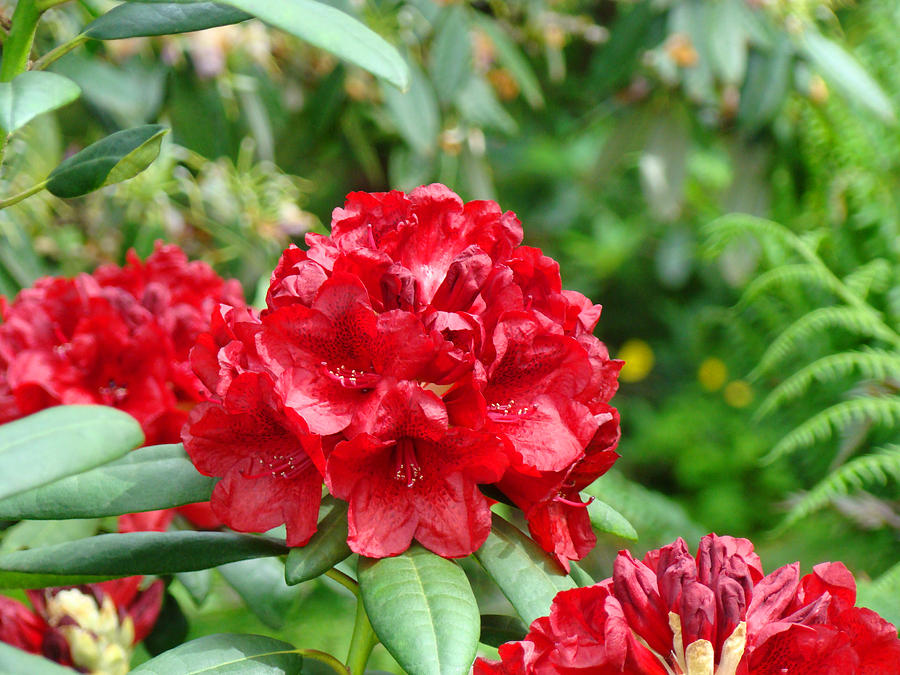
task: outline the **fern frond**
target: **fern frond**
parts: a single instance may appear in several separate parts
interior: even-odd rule
[[[818,441],[828,440],[835,430],[840,430],[852,423],[867,420],[886,426],[900,424],[900,397],[865,397],[844,401],[828,408],[806,421],[783,438],[762,460],[767,463],[789,454],[803,447],[811,445]]]
[[[750,234],[762,240],[774,241],[789,249],[793,249],[802,255],[808,253],[808,248],[799,237],[786,227],[776,222],[746,214],[734,213],[723,216],[712,221],[703,228],[706,239],[703,248],[703,252],[706,256],[713,257],[720,254],[730,243],[743,236]]]
[[[841,466],[830,474],[810,491],[791,509],[782,525],[783,529],[825,506],[835,498],[846,495],[852,491],[861,490],[874,484],[886,485],[891,479],[900,483],[900,446],[891,445],[878,452],[871,453],[854,459]]]
[[[759,363],[750,374],[750,378],[756,378],[775,367],[783,360],[798,346],[825,329],[839,328],[866,338],[880,338],[892,341],[896,336],[890,332],[878,316],[854,307],[840,306],[830,306],[816,309],[796,320],[775,339],[762,356]]]
[[[883,380],[889,377],[900,377],[900,353],[865,348],[863,351],[852,351],[829,355],[808,365],[783,382],[772,391],[762,403],[754,416],[757,420],[767,415],[786,402],[799,397],[804,394],[813,382],[833,382],[853,372],[857,372],[864,378]]]
[[[822,267],[805,263],[787,265],[781,265],[761,274],[750,282],[746,288],[735,308],[740,311],[746,308],[758,297],[772,288],[785,287],[801,282],[833,292],[835,288],[834,277]]]
[[[891,264],[881,258],[876,258],[853,271],[843,279],[844,284],[855,294],[864,300],[872,289],[879,292],[887,290],[891,282],[892,270]]]
[[[858,584],[858,593],[857,604],[875,611],[883,618],[891,622],[896,626],[900,624],[900,563],[897,563],[872,582],[862,582]]]

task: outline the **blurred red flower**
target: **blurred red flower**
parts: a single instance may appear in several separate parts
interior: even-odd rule
[[[51,588],[27,591],[33,610],[10,598],[0,596],[0,641],[84,672],[99,672],[116,675],[129,672],[133,647],[150,633],[158,617],[162,605],[163,582],[157,580],[141,591],[142,576],[135,576],[116,580],[74,587]]]
[[[193,369],[218,400],[215,416],[267,416],[266,408],[299,416],[320,443],[325,462],[322,478],[334,495],[350,503],[350,547],[361,554],[376,558],[401,553],[413,539],[446,558],[464,556],[481,546],[489,531],[489,503],[477,486],[494,484],[524,510],[535,538],[564,565],[588,552],[595,542],[578,491],[608,469],[617,457],[618,415],[607,403],[615,391],[621,362],[611,360],[603,344],[592,335],[601,310],[580,294],[562,290],[558,265],[537,249],[521,246],[522,228],[515,215],[486,200],[465,203],[448,188],[435,184],[404,193],[352,193],[333,214],[331,236],[307,234],[308,251],[287,248],[273,273],[260,319],[225,309],[192,351]],[[267,439],[274,434],[287,451],[291,431],[294,457],[310,457],[306,430],[239,423],[241,444],[210,432],[211,404],[195,410],[185,436],[185,445],[200,470],[214,476],[244,476],[230,483],[231,508],[214,495],[213,508],[235,530],[265,530],[274,520],[241,516],[232,506],[262,488],[251,484],[284,477],[274,468],[263,476]],[[239,380],[251,372],[271,383],[271,397],[252,410],[230,410],[227,402]],[[261,470],[233,468],[253,460]],[[219,430],[232,424],[217,417]]]
[[[801,579],[798,563],[784,566],[765,576],[751,541],[711,534],[702,539],[696,556],[691,556],[683,539],[648,554],[639,562],[626,551],[619,552],[611,578],[592,586],[559,593],[553,602],[549,616],[535,619],[525,640],[500,645],[500,662],[478,659],[473,675],[524,675],[550,673],[628,673],[634,675],[782,675],[897,675],[900,671],[900,643],[896,628],[869,609],[855,607],[856,587],[852,575],[842,563],[821,563]]]

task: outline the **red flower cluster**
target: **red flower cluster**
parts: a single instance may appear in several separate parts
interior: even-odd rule
[[[209,318],[220,302],[243,307],[242,291],[237,281],[223,281],[205,262],[189,262],[178,246],[157,244],[155,252],[143,263],[132,250],[124,267],[109,265],[71,279],[49,277],[38,280],[33,287],[21,291],[11,304],[0,298],[0,424],[60,404],[101,404],[116,407],[134,416],[141,424],[148,444],[179,443],[188,409],[209,394],[190,369],[189,352],[199,334],[209,328]],[[145,529],[127,517],[123,519],[123,530]],[[212,525],[208,507],[200,525]],[[165,525],[173,513],[167,512]]]
[[[163,592],[163,581],[154,581],[145,591],[138,590],[143,577],[138,576],[82,586],[26,591],[34,611],[14,600],[0,595],[0,641],[67,666],[72,666],[83,672],[100,672],[112,675],[128,672],[133,647],[150,633],[160,612]]]
[[[286,522],[288,545],[301,546],[314,534],[323,479],[332,495],[349,502],[349,544],[354,551],[370,557],[397,555],[415,539],[443,557],[465,556],[483,544],[490,527],[489,502],[477,486],[492,483],[525,512],[534,537],[564,565],[589,551],[595,540],[578,492],[612,465],[619,433],[617,412],[607,403],[615,391],[621,362],[611,360],[604,345],[591,334],[601,311],[580,293],[562,290],[558,265],[535,248],[520,246],[523,231],[517,218],[491,201],[465,202],[441,184],[402,193],[351,193],[344,207],[334,210],[331,237],[307,234],[308,252],[292,247],[285,251],[272,277],[265,308],[259,317],[243,309],[223,309],[192,352],[193,369],[217,398],[194,409],[183,440],[199,471],[222,478],[212,496],[213,511],[235,530],[262,531]]]
[[[842,563],[821,563],[801,579],[798,562],[778,569],[766,576],[749,540],[709,535],[702,539],[696,556],[691,556],[683,539],[649,554],[640,562],[623,550],[615,560],[613,577],[591,587],[562,592],[555,597],[549,616],[535,619],[525,640],[500,646],[501,662],[476,660],[473,675],[534,675],[627,673],[631,675],[784,675],[900,675],[900,640],[895,627],[870,610],[854,607],[857,587],[851,574]]]

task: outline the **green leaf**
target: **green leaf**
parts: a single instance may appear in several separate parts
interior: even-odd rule
[[[177,601],[170,592],[165,592],[159,614],[151,632],[143,639],[142,643],[152,657],[184,643],[187,636],[189,628],[188,622]]]
[[[99,17],[85,27],[83,35],[99,40],[112,40],[136,37],[164,35],[194,31],[241,22],[250,19],[252,15],[237,9],[212,2],[199,2],[190,4],[174,3],[157,3],[149,4],[132,2],[120,5]]]
[[[3,538],[0,544],[0,554],[24,549],[57,544],[89,537],[97,533],[100,522],[97,518],[84,520],[23,520],[3,532]]]
[[[481,616],[481,631],[480,642],[494,647],[498,647],[505,642],[518,641],[523,639],[529,630],[520,618],[508,615],[486,614]]]
[[[889,122],[895,119],[894,109],[890,99],[870,74],[857,62],[855,58],[836,43],[822,36],[809,26],[802,36],[801,47],[805,55],[827,81],[845,96],[866,106],[883,120]]]
[[[454,561],[439,557],[418,545],[414,545],[400,556],[377,560],[360,557],[358,568],[359,585],[365,608],[376,635],[404,670],[412,675],[446,675],[467,673],[475,657],[479,637],[480,619],[477,604],[465,573]]]
[[[81,93],[81,89],[68,78],[58,74],[40,71],[29,71],[16,76],[12,81],[0,83],[0,126],[5,134],[10,134],[25,125],[36,116],[59,108],[77,99]]]
[[[434,154],[440,129],[440,115],[436,95],[431,84],[415,63],[410,61],[410,78],[408,90],[404,92],[393,89],[387,89],[383,92],[385,105],[396,126],[398,132],[412,149],[419,155],[427,157]]]
[[[348,530],[347,511],[348,505],[329,496],[322,499],[325,505],[329,500],[334,504],[326,515],[319,521],[316,532],[305,546],[291,549],[285,564],[285,579],[288,584],[297,584],[317,577],[351,555],[351,550],[347,544]]]
[[[511,524],[494,513],[491,533],[485,543],[473,554],[500,588],[521,618],[529,625],[538,617],[548,615],[552,600],[559,591],[576,587],[575,581],[564,573],[560,566],[532,540]]]
[[[608,504],[598,499],[589,487],[583,491],[594,498],[587,507],[592,527],[597,531],[612,534],[622,538],[634,541],[638,540],[638,535],[631,523],[621,514]]]
[[[432,81],[442,102],[450,102],[461,86],[465,84],[472,72],[472,50],[468,24],[465,13],[461,6],[450,6],[444,10],[430,54],[430,72]]]
[[[539,81],[527,59],[518,46],[503,30],[495,20],[480,13],[476,13],[476,22],[479,28],[485,32],[496,50],[498,62],[509,71],[516,82],[529,105],[533,108],[540,108],[544,106],[544,101]]]
[[[0,476],[4,477],[0,485],[0,500],[73,474],[88,470],[120,457],[144,442],[144,435],[138,422],[126,413],[106,406],[58,406],[0,426]]]
[[[518,127],[516,122],[503,107],[496,98],[493,89],[482,76],[473,75],[458,92],[455,99],[456,105],[463,118],[469,122],[478,126],[494,129],[510,135],[515,133]]]
[[[31,654],[4,643],[0,641],[0,673],[18,673],[32,675],[72,675],[73,671],[43,657]]]
[[[212,581],[212,570],[208,569],[189,572],[182,572],[175,575],[176,578],[187,591],[191,599],[196,606],[200,606],[206,599],[211,589]]]
[[[585,587],[594,585],[596,582],[587,572],[574,562],[570,562],[570,570],[569,575],[575,582],[578,587]]]
[[[261,2],[257,0],[224,0],[224,3],[248,12],[269,24],[302,39],[368,71],[401,89],[406,89],[409,81],[408,68],[396,49],[376,33],[351,16],[322,2],[310,0],[279,0],[275,2]]]
[[[307,589],[294,586],[288,586],[285,581],[285,565],[277,558],[261,558],[235,562],[220,566],[218,569],[228,583],[241,597],[252,612],[267,626],[277,629],[283,627],[287,613],[304,593]]]
[[[159,575],[204,569],[240,560],[287,554],[287,549],[283,544],[264,537],[217,532],[174,531],[170,532],[145,532],[101,535],[66,543],[0,555],[0,588],[33,588],[49,586],[74,585],[105,579],[136,575]]]
[[[737,85],[743,81],[746,70],[748,37],[745,27],[746,18],[744,11],[745,0],[721,0],[711,6],[706,16],[709,30],[709,44],[713,67],[724,82]]]
[[[181,444],[152,446],[138,449],[116,461],[0,501],[0,519],[48,519],[93,518],[170,508],[196,502],[208,501],[216,479],[201,475],[192,465]]]
[[[303,659],[290,643],[263,636],[243,634],[215,634],[196,639],[161,654],[132,670],[132,674],[159,675],[193,675],[201,673],[252,673],[256,675],[301,675]]]
[[[63,162],[49,174],[47,188],[54,195],[65,199],[83,195],[110,184],[118,183],[133,177],[148,167],[159,154],[162,138],[169,130],[161,125],[146,125],[117,132],[89,146]]]

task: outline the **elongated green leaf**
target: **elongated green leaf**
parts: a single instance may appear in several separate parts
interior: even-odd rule
[[[475,657],[480,629],[480,619],[477,604],[465,573],[455,562],[440,557],[415,544],[400,556],[377,560],[360,557],[358,568],[359,585],[365,608],[375,633],[403,669],[412,675],[455,675],[466,673]]]
[[[38,675],[72,675],[73,671],[43,657],[31,654],[4,643],[0,642],[0,673]]]
[[[281,29],[354,64],[368,71],[401,89],[405,89],[408,84],[408,68],[396,49],[376,33],[349,15],[324,3],[311,0],[283,0],[264,2],[257,0],[224,0],[224,3],[247,12],[275,27]]]
[[[486,614],[481,616],[481,631],[480,642],[494,647],[498,647],[505,642],[522,640],[528,631],[527,627],[520,618],[514,616],[493,614]]]
[[[408,90],[404,92],[393,89],[384,90],[384,102],[400,134],[414,151],[421,156],[430,156],[435,153],[440,127],[440,115],[436,95],[430,82],[415,63],[410,62],[410,81]]]
[[[838,44],[824,37],[809,27],[803,35],[802,46],[803,51],[809,60],[829,83],[850,99],[857,101],[868,108],[885,121],[893,121],[895,117],[893,106],[889,98],[881,87],[855,59]]]
[[[45,486],[22,493],[0,502],[0,519],[48,519],[93,518],[169,508],[209,499],[215,480],[196,471],[180,444],[143,447],[116,461],[86,472],[68,477]]]
[[[105,406],[58,406],[0,426],[0,490],[1,499],[47,484],[67,476],[88,470],[120,457],[144,442],[144,436],[138,422],[126,413]]]
[[[97,533],[100,523],[99,519],[90,519],[82,520],[75,519],[71,520],[23,520],[3,532],[2,544],[0,542],[0,554],[30,548],[52,545],[92,536]]]
[[[285,578],[288,584],[297,584],[318,577],[352,554],[346,541],[348,535],[347,504],[327,496],[323,501],[331,500],[335,503],[327,514],[320,521],[316,532],[306,546],[291,549],[285,565]]]
[[[16,76],[12,81],[0,83],[0,126],[3,132],[9,134],[23,126],[36,116],[59,108],[77,99],[81,93],[81,89],[69,79],[61,75],[40,71],[29,71]]]
[[[176,573],[176,578],[185,588],[196,606],[200,606],[205,600],[211,590],[212,580],[212,570],[200,570],[196,571]]]
[[[596,498],[589,486],[584,492],[595,497],[588,506],[588,512],[592,527],[597,531],[612,534],[633,541],[638,540],[638,535],[631,523],[621,514],[608,504]]]
[[[220,566],[218,569],[230,586],[236,590],[251,611],[264,623],[273,628],[281,628],[291,607],[306,593],[306,589],[295,586],[288,586],[285,581],[285,565],[277,558],[261,558],[234,562]]]
[[[576,587],[574,580],[565,574],[557,563],[532,540],[511,524],[494,514],[491,533],[485,543],[475,552],[475,556],[496,583],[520,616],[528,625],[538,617],[548,615],[552,600],[559,591]]]
[[[301,675],[303,659],[290,643],[263,636],[243,634],[215,634],[193,640],[161,654],[132,670],[133,674],[156,675],[186,675],[224,673],[252,673],[256,675]]]
[[[472,71],[472,53],[468,22],[463,8],[459,6],[450,6],[445,9],[431,50],[429,68],[432,81],[439,96],[443,102],[451,101],[460,87],[466,83]]]
[[[0,555],[0,588],[34,588],[48,586],[75,585],[103,579],[135,575],[166,574],[204,569],[240,560],[287,554],[287,548],[278,542],[264,537],[218,532],[181,531],[177,532],[145,532],[101,535],[66,543]]]
[[[87,25],[83,32],[86,36],[100,40],[113,40],[126,38],[172,34],[202,30],[213,27],[233,24],[252,18],[252,15],[235,8],[226,6],[213,2],[200,2],[188,4],[174,2],[149,4],[141,3],[126,3],[116,7]]]
[[[509,71],[521,90],[524,97],[532,108],[542,108],[544,103],[539,81],[527,59],[518,46],[503,30],[494,19],[477,13],[475,18],[477,26],[487,34],[496,50],[499,63]]]
[[[161,125],[146,125],[117,132],[89,146],[63,162],[48,177],[47,190],[58,197],[71,198],[86,194],[107,185],[121,182],[133,177],[148,167],[159,154],[162,137],[169,131]]]
[[[784,102],[789,89],[791,68],[794,58],[794,49],[789,41],[779,40],[774,45],[770,53],[764,54],[752,52],[748,65],[748,70],[741,94],[737,120],[750,131],[754,131],[772,120]]]
[[[578,587],[584,587],[594,585],[595,581],[590,575],[577,564],[574,562],[570,562],[570,570],[569,575],[574,581]]]

